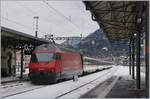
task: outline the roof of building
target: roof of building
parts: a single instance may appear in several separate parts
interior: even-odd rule
[[[25,44],[37,46],[38,45],[46,43],[49,43],[49,41],[39,38],[33,36],[25,33],[14,30],[9,28],[3,27],[1,27],[1,37],[2,41],[1,39],[2,46],[14,46],[25,45]]]

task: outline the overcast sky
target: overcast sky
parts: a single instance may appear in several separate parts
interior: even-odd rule
[[[1,4],[1,25],[7,27],[20,31],[21,31],[28,34],[35,35],[34,33],[35,29],[35,19],[32,18],[35,16],[39,16],[39,28],[38,37],[44,37],[45,34],[52,34],[55,36],[80,36],[81,33],[83,36],[87,36],[89,33],[93,32],[97,29],[99,28],[98,24],[91,19],[91,14],[90,12],[85,10],[85,6],[82,1],[2,1]]]

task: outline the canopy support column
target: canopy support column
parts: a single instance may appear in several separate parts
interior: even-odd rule
[[[146,14],[147,22],[146,27],[145,40],[145,63],[146,75],[145,73],[146,77],[145,76],[146,81],[145,79],[146,85],[146,98],[149,98],[149,2],[147,2],[147,10]]]
[[[142,31],[140,30],[142,30],[141,26],[142,20],[143,6],[143,2],[137,2],[137,8],[136,23],[137,28],[136,39],[136,49],[137,47],[136,56],[136,88],[139,89],[141,88],[140,83],[141,85],[141,81],[140,68],[140,56],[141,42],[140,44],[141,39],[141,35]]]
[[[131,65],[132,59],[132,52],[131,54],[132,50],[131,43],[132,45],[131,41],[132,39],[130,37],[129,46],[129,73],[131,76],[131,67],[132,63]]]
[[[23,53],[23,48],[21,46],[21,66],[20,77],[22,80],[23,76],[23,58],[24,54]]]
[[[136,39],[136,49],[137,47],[136,54],[136,88],[139,89],[140,89],[141,78],[140,75],[141,77],[140,72],[140,33],[142,32],[138,31]]]
[[[132,39],[132,78],[135,79],[135,38],[133,34]]]

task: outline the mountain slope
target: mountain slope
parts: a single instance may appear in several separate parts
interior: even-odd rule
[[[111,43],[110,43],[106,37],[105,33],[100,29],[97,30],[92,33],[91,33],[86,37],[82,39],[81,38],[79,39],[74,39],[65,41],[63,44],[64,45],[70,48],[72,48],[86,56],[92,57],[103,58],[112,57],[112,55],[115,56],[119,56],[124,55],[126,54],[128,50],[128,46],[124,44],[121,43],[123,42]]]

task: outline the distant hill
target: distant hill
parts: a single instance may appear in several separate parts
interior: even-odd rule
[[[79,39],[71,39],[67,40],[61,44],[68,47],[77,48],[79,43],[81,42],[81,38],[76,37]]]
[[[77,39],[68,40],[62,43],[64,45],[70,48],[72,48],[81,53],[85,55],[86,56],[101,58],[112,57],[112,55],[116,56],[120,56],[121,55],[127,51],[128,46],[124,45],[121,45],[122,42],[112,43],[110,43],[106,37],[105,33],[100,29],[97,30],[92,33],[91,33],[86,37],[82,39],[81,38]]]

